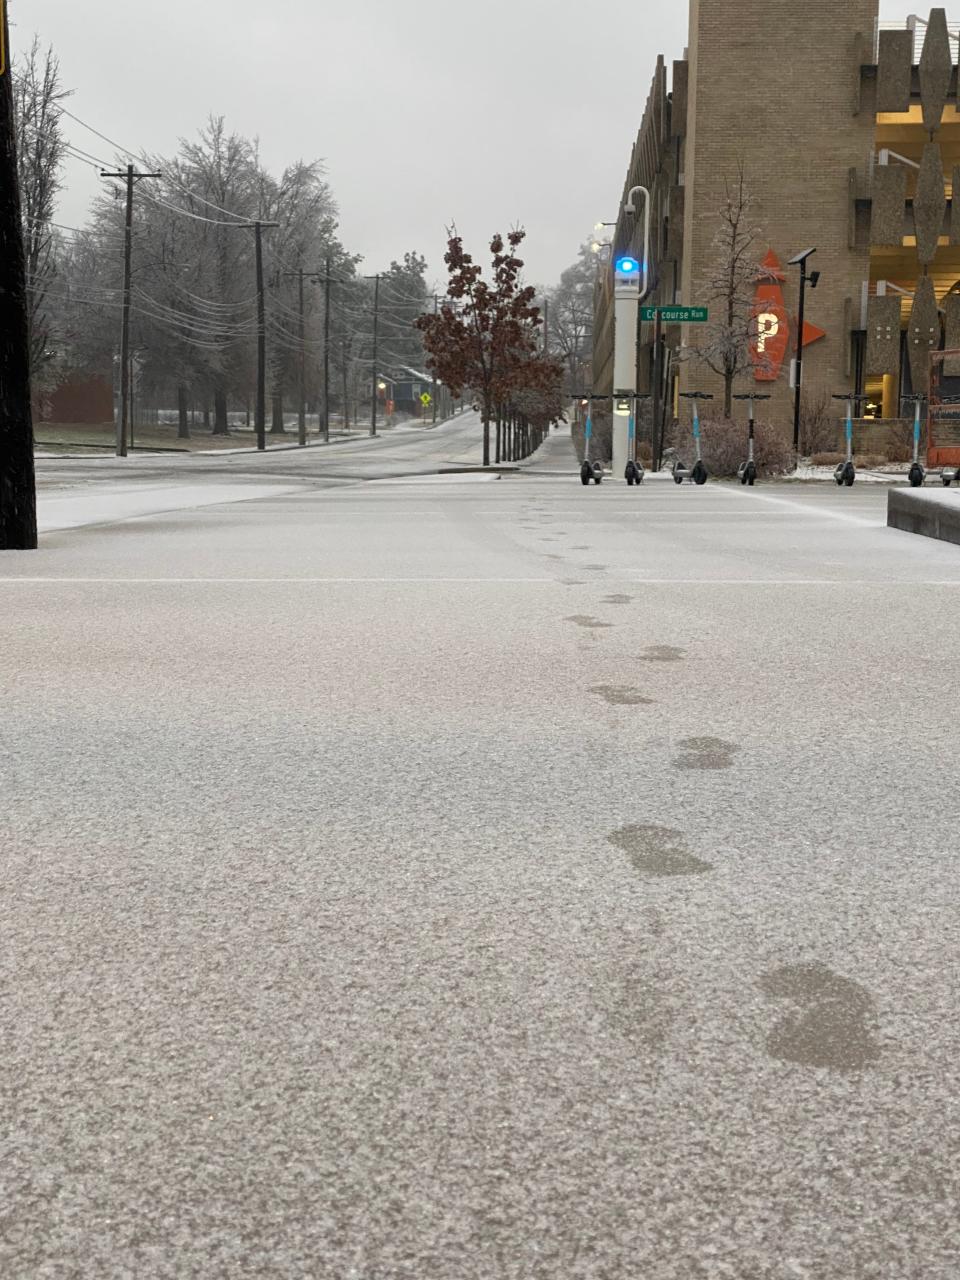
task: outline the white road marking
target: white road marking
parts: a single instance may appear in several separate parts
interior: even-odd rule
[[[813,518],[827,519],[867,528],[887,528],[886,520],[870,520],[851,515],[847,513],[799,502],[795,500],[756,493],[755,490],[744,489],[738,490],[718,488],[716,492],[721,492],[730,497],[741,497],[754,501],[763,502],[791,509]]]
[[[284,484],[244,485],[231,484],[161,485],[148,486],[132,485],[112,486],[108,489],[75,490],[67,494],[41,492],[38,499],[38,526],[41,533],[118,523],[160,515],[285,496],[304,491],[301,482]]]
[[[363,578],[353,577],[231,577],[183,577],[179,578],[14,576],[0,579],[0,586],[17,584],[86,585],[234,585],[250,586],[279,585],[283,586],[384,585],[424,586],[435,585],[562,585],[565,579],[555,578],[376,577]],[[593,588],[615,584],[656,587],[813,587],[849,588],[854,587],[889,588],[960,588],[960,578],[954,580],[812,579],[688,578],[646,578],[620,574],[595,575],[580,585]]]

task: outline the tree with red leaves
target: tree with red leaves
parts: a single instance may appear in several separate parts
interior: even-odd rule
[[[537,331],[542,321],[539,309],[533,305],[535,290],[520,281],[524,262],[515,254],[527,233],[514,229],[506,239],[496,234],[490,242],[492,284],[484,280],[482,269],[464,249],[462,239],[452,228],[445,257],[449,275],[446,300],[435,315],[423,315],[416,323],[423,334],[429,367],[456,397],[468,389],[480,399],[483,425],[483,466],[490,465],[490,426],[498,407],[507,404],[514,393],[522,389],[525,380],[536,376]]]

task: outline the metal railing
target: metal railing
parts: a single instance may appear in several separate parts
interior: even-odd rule
[[[910,15],[905,22],[884,22],[876,21],[874,35],[874,62],[879,58],[879,36],[881,31],[892,30],[912,30],[914,37],[914,50],[913,61],[915,65],[919,63],[922,52],[928,24],[928,20],[915,15]],[[955,47],[954,52],[955,56],[960,57],[960,25],[947,23],[951,42]]]

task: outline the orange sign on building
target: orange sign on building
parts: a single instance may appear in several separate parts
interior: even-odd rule
[[[756,338],[753,347],[754,371],[756,382],[776,382],[780,376],[791,344],[791,321],[786,308],[782,286],[786,279],[779,258],[771,249],[762,263],[755,296]],[[805,321],[803,329],[803,348],[826,336],[825,331]]]
[[[782,289],[785,278],[776,254],[771,249],[762,263],[755,296],[756,338],[753,354],[756,382],[773,382],[779,378],[789,346],[790,326]]]

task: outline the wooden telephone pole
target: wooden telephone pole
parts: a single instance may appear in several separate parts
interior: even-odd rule
[[[100,171],[103,178],[125,181],[126,187],[126,198],[123,293],[121,341],[121,409],[117,424],[116,449],[117,456],[126,457],[128,433],[132,442],[130,339],[130,312],[131,306],[133,199],[135,184],[142,179],[162,177],[159,173],[137,173],[131,163],[123,172]]]
[[[8,52],[9,42],[5,0],[0,0],[0,298],[4,298],[0,337],[0,550],[31,550],[37,547],[36,499],[31,405],[27,294],[17,164],[13,94]]]

